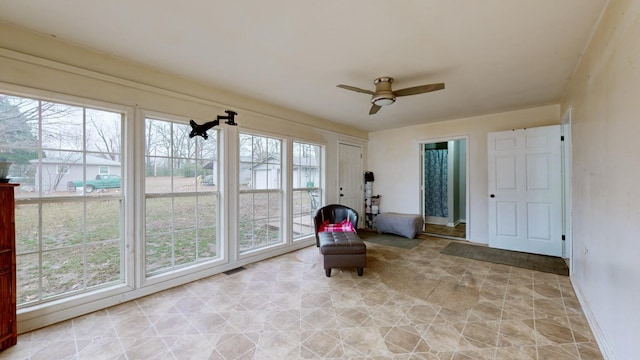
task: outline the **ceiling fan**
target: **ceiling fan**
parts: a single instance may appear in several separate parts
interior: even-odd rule
[[[393,104],[397,97],[420,94],[434,91],[444,89],[446,84],[442,83],[437,83],[407,88],[395,91],[392,91],[391,84],[393,82],[393,78],[389,77],[380,77],[373,80],[376,87],[376,91],[371,91],[347,85],[337,85],[337,87],[353,91],[372,95],[371,101],[372,106],[369,112],[369,116],[375,114],[379,111],[381,107]]]

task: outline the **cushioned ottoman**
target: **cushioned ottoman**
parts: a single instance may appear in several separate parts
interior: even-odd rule
[[[358,236],[356,232],[318,232],[319,244],[319,249],[323,257],[323,264],[327,278],[331,276],[331,268],[356,267],[358,276],[362,276],[364,267],[366,267],[366,245]]]
[[[413,214],[408,214],[394,213],[388,212],[390,213],[383,213],[376,216],[376,226],[378,233],[390,233],[406,237],[411,239],[415,237],[416,234],[422,232],[423,226],[423,219],[421,215]]]

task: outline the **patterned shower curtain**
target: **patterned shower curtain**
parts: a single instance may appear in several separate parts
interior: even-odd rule
[[[425,185],[425,208],[427,216],[442,217],[448,217],[447,181],[447,175],[448,171],[447,166],[447,158],[448,150],[429,149],[425,149],[424,163]]]

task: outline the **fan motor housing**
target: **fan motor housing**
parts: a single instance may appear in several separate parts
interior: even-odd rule
[[[374,105],[383,106],[389,105],[395,102],[396,97],[392,91],[391,86],[392,81],[393,83],[393,78],[389,77],[381,77],[374,80],[374,83],[376,87],[376,91],[373,95],[371,101]]]

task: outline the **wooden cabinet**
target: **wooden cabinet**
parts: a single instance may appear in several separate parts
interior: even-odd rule
[[[16,300],[16,267],[15,244],[15,215],[14,192],[15,184],[0,183],[0,351],[17,344]]]

